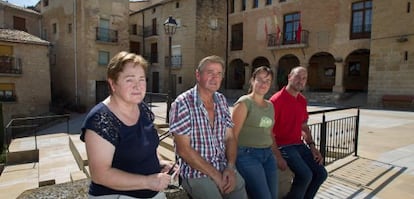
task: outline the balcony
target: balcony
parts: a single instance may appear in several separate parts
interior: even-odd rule
[[[144,27],[144,37],[146,37],[157,36],[158,34],[157,28],[153,26],[146,26],[148,27]]]
[[[156,53],[152,54],[147,54],[143,57],[151,64],[158,63],[158,54]]]
[[[118,42],[118,31],[116,30],[108,29],[106,28],[96,27],[96,41],[109,42],[114,43]]]
[[[17,58],[9,56],[0,56],[0,73],[7,74],[22,74],[22,62],[20,58]]]
[[[174,55],[176,56],[172,56],[171,61],[172,69],[180,69],[182,66],[182,55]],[[169,56],[166,56],[165,59],[166,67],[168,67],[169,60]]]
[[[309,31],[305,30],[301,30],[300,38],[297,38],[296,32],[287,32],[286,34],[280,33],[280,35],[275,34],[277,33],[268,34],[267,47],[267,49],[272,50],[288,49],[297,48],[303,48],[308,47],[309,37]]]
[[[15,102],[17,101],[17,97],[13,95],[0,95],[0,102]]]

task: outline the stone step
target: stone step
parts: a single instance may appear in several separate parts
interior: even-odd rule
[[[159,146],[157,149],[157,150],[161,157],[168,160],[175,161],[175,152],[168,149],[162,146]]]
[[[72,182],[79,180],[88,178],[88,176],[82,171],[74,171],[76,172],[72,172],[71,171],[70,176]]]
[[[73,135],[70,135],[69,138],[69,146],[74,157],[77,163],[80,170],[83,170],[84,167],[88,165],[88,161],[87,156],[85,144],[84,142],[80,140],[80,136],[77,134]]]
[[[38,140],[39,144],[39,185],[44,184],[50,184],[53,180],[57,184],[71,181],[70,177],[70,173],[80,170],[72,153],[69,146],[69,138],[68,134],[64,134],[61,136],[53,136],[49,137],[46,134],[45,137],[39,136]]]
[[[169,150],[174,152],[175,151],[174,146],[174,142],[172,137],[168,137],[164,138],[164,139],[160,141],[160,146],[161,146]]]
[[[9,165],[5,166],[4,170],[0,177],[0,198],[17,198],[20,194],[26,190],[36,188],[38,187],[38,163],[25,163],[27,164]]]

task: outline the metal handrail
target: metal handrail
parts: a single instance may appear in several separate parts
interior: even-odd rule
[[[34,132],[35,144],[35,149],[38,149],[37,144],[37,134],[38,128],[43,124],[41,123],[36,123],[36,121],[38,121],[48,119],[53,119],[66,118],[67,130],[68,133],[69,131],[69,124],[70,114],[65,114],[61,115],[55,115],[41,116],[29,117],[17,118],[11,119],[5,128],[6,136],[5,141],[7,146],[5,151],[9,152],[9,145],[11,141],[13,138],[13,134],[12,132],[8,133],[10,129],[15,129],[32,128],[30,129]],[[19,122],[23,122],[23,124],[19,124]]]
[[[322,114],[322,121],[318,123],[310,124],[309,126],[310,128],[317,147],[318,147],[323,157],[323,161],[325,165],[332,163],[337,160],[345,157],[353,153],[356,157],[358,154],[358,146],[359,126],[360,110],[358,106],[339,108],[323,110],[309,112],[309,115]],[[353,109],[357,109],[356,115],[330,120],[326,120],[326,113],[339,111],[346,110],[350,110]]]

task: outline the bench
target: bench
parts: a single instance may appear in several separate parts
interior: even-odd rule
[[[414,107],[414,95],[384,95],[382,98],[382,102],[384,107],[389,108],[407,108]]]

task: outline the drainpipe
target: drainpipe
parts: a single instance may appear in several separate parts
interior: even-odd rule
[[[74,40],[74,70],[75,88],[75,103],[77,107],[79,104],[78,87],[77,67],[77,19],[76,21],[77,15],[77,0],[74,0],[74,2],[73,7],[74,5],[73,12],[74,12],[73,16]]]
[[[228,60],[229,52],[228,54],[229,48],[229,29],[229,1],[226,1],[226,33],[226,37],[225,42],[226,40],[225,62],[225,71],[224,88],[225,90],[228,89],[229,85],[228,87]]]

